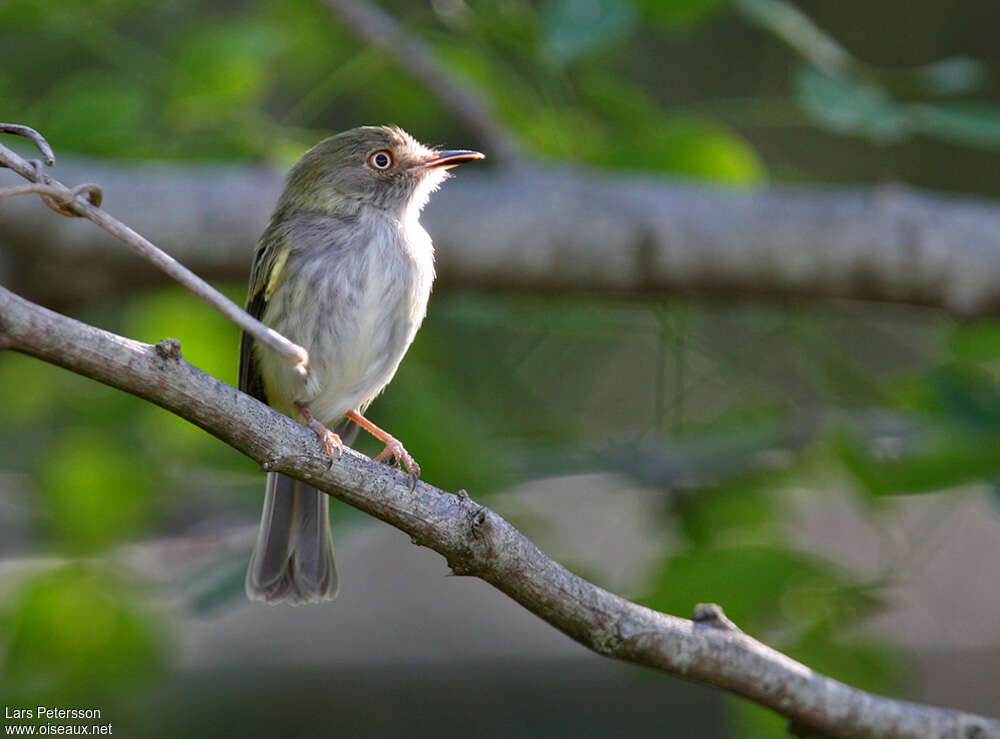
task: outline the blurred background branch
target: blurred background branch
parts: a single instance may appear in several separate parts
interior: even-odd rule
[[[514,171],[464,177],[460,185],[446,186],[429,208],[424,220],[435,241],[441,286],[502,290],[714,293],[746,298],[768,296],[806,300],[852,298],[935,306],[962,316],[1000,315],[1000,207],[982,200],[949,198],[899,187],[836,189],[778,187],[744,192],[708,188],[645,176],[612,175],[591,170],[527,165]],[[92,177],[102,182],[109,208],[128,214],[138,228],[194,269],[216,280],[235,280],[247,273],[249,255],[282,182],[277,174],[240,167],[173,165],[116,166],[70,161],[60,168],[67,180]],[[53,306],[90,300],[114,283],[117,290],[154,284],[158,279],[99,234],[56,223],[30,202],[6,204],[0,243],[8,255],[6,283]],[[149,209],[150,202],[163,203],[165,212]]]
[[[524,156],[523,149],[508,128],[501,124],[491,109],[491,103],[476,89],[462,80],[437,58],[433,51],[414,35],[407,33],[396,19],[375,5],[364,0],[324,0],[341,21],[362,39],[396,58],[404,72],[420,81],[424,89],[424,94],[433,95],[441,101],[447,111],[476,135],[481,146],[487,149],[502,164],[509,164]]]

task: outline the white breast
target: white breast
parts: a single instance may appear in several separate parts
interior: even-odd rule
[[[404,227],[399,221],[379,215],[359,224],[358,241],[349,249],[308,256],[310,268],[302,268],[292,283],[311,285],[309,293],[279,285],[265,315],[265,321],[310,351],[310,374],[305,384],[296,379],[285,362],[275,357],[263,362],[270,351],[260,351],[261,367],[270,403],[289,415],[296,416],[295,402],[306,403],[316,418],[331,427],[348,411],[366,407],[392,379],[424,316],[433,278],[433,253],[430,238],[415,219]],[[281,310],[276,309],[279,301],[286,301]]]

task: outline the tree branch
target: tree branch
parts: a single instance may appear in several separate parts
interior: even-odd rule
[[[441,553],[456,574],[473,575],[485,580],[574,639],[598,653],[714,685],[760,703],[788,717],[798,729],[835,737],[973,737],[1000,739],[1000,722],[958,711],[929,707],[868,694],[815,672],[736,630],[717,607],[699,605],[693,622],[638,606],[591,584],[554,562],[495,512],[474,502],[464,491],[454,495],[420,482],[412,492],[407,475],[349,450],[332,465],[310,430],[182,360],[179,341],[167,339],[152,347],[61,316],[0,288],[0,346],[29,354],[144,398],[194,423],[269,469],[297,477],[408,533],[415,542]]]
[[[375,5],[362,0],[324,0],[341,21],[365,41],[382,49],[397,60],[401,68],[422,82],[430,94],[434,96],[459,120],[479,136],[484,147],[490,151],[490,157],[497,161],[512,162],[523,156],[522,147],[510,132],[497,119],[488,101],[474,88],[463,81],[438,59],[432,50],[415,37],[405,31],[398,21]]]
[[[965,316],[1000,315],[1000,207],[986,201],[948,197],[895,187],[863,188],[774,187],[747,191],[715,188],[648,175],[624,175],[580,168],[526,166],[484,174],[470,171],[444,186],[428,206],[424,221],[436,244],[439,285],[507,290],[680,291],[742,297],[763,295],[803,299],[856,298],[934,306]],[[64,182],[100,181],[107,207],[128,216],[132,226],[209,279],[245,280],[253,247],[281,190],[281,176],[266,169],[235,166],[147,165],[137,167],[93,162],[70,162],[59,165]],[[4,283],[53,306],[163,280],[105,237],[68,220],[49,218],[46,210],[26,199],[11,198],[0,203],[0,249],[9,259]]]

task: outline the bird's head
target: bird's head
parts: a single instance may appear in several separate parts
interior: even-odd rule
[[[312,148],[298,161],[289,174],[286,188],[279,203],[279,209],[311,210],[321,212],[356,213],[364,207],[373,207],[401,217],[409,213],[418,213],[434,190],[446,179],[448,170],[464,162],[485,158],[482,153],[466,150],[437,150],[426,147],[397,126],[364,126],[346,131],[323,140]]]

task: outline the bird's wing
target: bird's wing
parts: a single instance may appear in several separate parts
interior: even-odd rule
[[[269,229],[263,236],[258,246],[251,273],[245,311],[259,320],[263,316],[270,298],[279,282],[290,250],[288,244],[279,238],[275,238]],[[253,339],[244,331],[241,338],[239,377],[239,389],[265,403],[269,404],[263,381],[253,349]],[[359,427],[348,419],[344,419],[333,429],[347,446],[353,445],[359,433]],[[267,244],[272,244],[274,248],[267,248]]]
[[[289,247],[281,240],[274,240],[270,231],[265,233],[257,247],[251,273],[245,311],[258,320],[263,316],[270,298],[283,270]],[[266,403],[268,402],[263,382],[253,348],[253,338],[244,331],[241,338],[239,373],[239,389]]]

